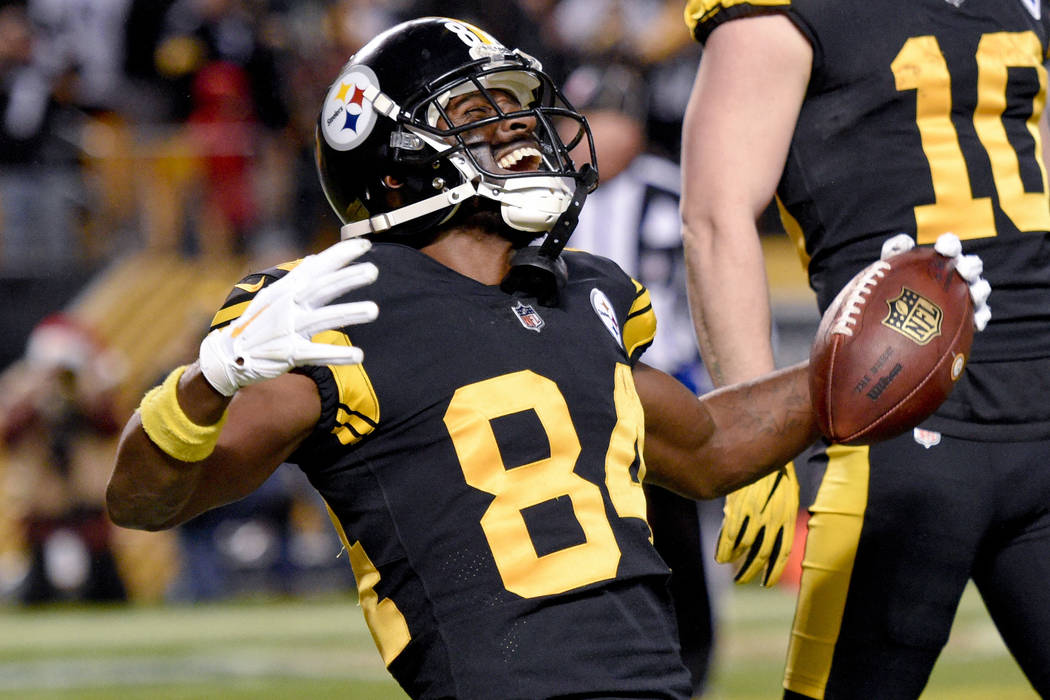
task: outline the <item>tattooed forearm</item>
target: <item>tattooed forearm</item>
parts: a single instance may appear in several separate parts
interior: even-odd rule
[[[713,498],[753,481],[789,462],[818,436],[808,392],[808,370],[805,364],[772,373],[750,383],[729,386],[704,395],[698,399],[673,378],[640,364],[634,368],[635,384],[645,412],[645,458],[648,480],[694,498]]]
[[[808,365],[802,364],[764,377],[753,382],[728,387],[704,398],[716,426],[708,452],[709,465],[718,475],[718,490],[724,493],[751,482],[791,460],[819,436],[813,414],[808,387]]]
[[[808,432],[814,425],[813,412],[807,383],[800,381],[798,376],[792,375],[770,383],[742,385],[740,398],[730,403],[728,409],[732,423],[753,436],[764,435],[789,439],[798,433],[800,428]]]

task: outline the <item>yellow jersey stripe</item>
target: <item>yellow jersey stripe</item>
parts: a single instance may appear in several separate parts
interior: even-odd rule
[[[783,204],[778,195],[775,198],[776,205],[782,225],[790,238],[794,244],[800,260],[804,267],[808,268],[810,258],[806,250],[805,243],[805,238],[800,223],[790,213]]]
[[[381,579],[379,571],[359,542],[350,543],[348,536],[334,512],[326,502],[327,512],[346,551],[358,586],[358,599],[374,642],[387,667],[401,653],[411,640],[411,634],[406,619],[394,601],[388,598],[380,599],[374,588]]]
[[[219,310],[212,319],[211,324],[212,329],[225,324],[241,316],[251,301],[250,299],[243,302],[232,305]]]
[[[652,309],[650,294],[646,288],[636,280],[632,280],[636,290],[636,296],[625,321],[623,331],[624,348],[630,358],[638,349],[651,343],[655,336],[657,319]]]
[[[338,403],[335,425],[331,431],[344,446],[355,443],[373,431],[378,425],[380,414],[378,398],[368,375],[363,365],[334,365],[327,368],[332,372],[338,391]],[[353,345],[345,333],[334,329],[316,334],[311,338],[313,342],[349,347]]]
[[[790,0],[688,0],[684,12],[684,20],[691,34],[699,41],[703,41],[715,27],[730,16],[738,16],[763,13],[774,7],[786,7],[791,5]]]

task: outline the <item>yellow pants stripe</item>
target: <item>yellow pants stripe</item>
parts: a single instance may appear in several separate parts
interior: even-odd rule
[[[869,478],[868,448],[833,445],[827,451],[829,462],[815,502],[811,509],[801,584],[785,669],[784,688],[818,699],[823,698],[830,672],[833,653],[840,629],[855,556],[859,541],[867,502]]]

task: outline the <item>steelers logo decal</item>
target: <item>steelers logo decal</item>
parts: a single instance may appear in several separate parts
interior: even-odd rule
[[[618,345],[623,349],[622,335],[620,325],[617,319],[612,305],[606,295],[600,289],[592,288],[590,295],[590,299],[593,309]]]
[[[352,150],[362,143],[372,130],[376,121],[376,113],[370,102],[364,98],[364,89],[371,85],[378,85],[378,81],[373,71],[365,66],[354,66],[334,83],[330,89],[324,103],[321,116],[321,129],[327,144],[335,150],[344,151]]]

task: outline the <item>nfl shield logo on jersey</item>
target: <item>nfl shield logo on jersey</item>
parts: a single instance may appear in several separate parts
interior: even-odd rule
[[[512,308],[520,323],[527,329],[539,332],[545,323],[536,311],[533,306],[524,304],[518,301]]]
[[[928,449],[940,443],[941,441],[941,433],[916,427],[913,430],[913,437],[916,443]]]

